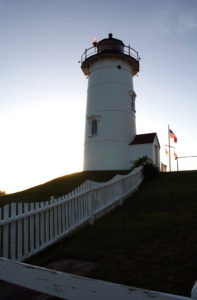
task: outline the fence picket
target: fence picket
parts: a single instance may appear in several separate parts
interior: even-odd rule
[[[65,215],[66,218],[66,231],[68,231],[69,227],[69,201],[65,203],[66,212],[65,210],[66,216]]]
[[[22,240],[23,236],[22,231],[22,219],[19,219],[17,222],[17,258],[20,259],[22,258],[22,254],[23,250],[22,245]],[[24,212],[23,211],[22,203],[19,203],[18,206],[18,215],[20,215]]]
[[[61,205],[61,212],[62,226],[62,232],[64,232],[66,230],[65,221],[66,205],[64,203]]]
[[[36,249],[38,249],[40,242],[40,230],[39,223],[40,225],[39,219],[39,215],[41,214],[37,213],[35,216],[35,241]],[[39,203],[36,203],[35,205],[35,209],[38,210],[39,208]]]
[[[24,220],[24,255],[27,256],[28,252],[29,235],[28,226],[28,217],[25,217]],[[27,213],[29,208],[29,204],[27,203],[25,203],[24,206],[24,213]]]
[[[11,223],[11,242],[10,240],[11,248],[11,259],[16,259],[16,223],[15,221]],[[16,216],[16,203],[12,203],[11,206],[11,218]]]
[[[75,210],[74,208],[75,216],[75,224],[78,225],[79,223],[79,212],[80,214],[79,209],[79,198],[78,196],[75,200]]]
[[[45,241],[44,236],[44,226],[45,218],[44,211],[42,211],[40,215],[40,243],[42,247],[44,244],[44,239]],[[43,208],[44,208],[44,202],[41,202],[41,203],[40,207]]]
[[[73,227],[74,223],[74,199],[72,199],[71,202],[71,227]]]
[[[82,208],[82,204],[83,196],[79,196],[78,199],[78,206],[79,210],[78,219],[78,223],[80,223],[83,217],[83,212],[82,214],[83,209]]]
[[[30,216],[30,252],[32,252],[34,248],[34,215]],[[34,209],[34,203],[30,203],[30,211],[33,211]]]
[[[73,227],[72,226],[72,201],[71,199],[68,203],[69,207],[69,228]]]
[[[61,209],[62,211],[62,206],[63,205],[59,204],[57,210],[58,208],[58,236],[60,236],[62,232],[62,213]]]
[[[53,240],[53,229],[54,231],[53,224],[53,208],[51,208],[49,212],[50,214],[50,240]],[[53,203],[53,200],[50,200],[50,204]]]
[[[45,243],[47,244],[49,240],[49,210],[46,210],[44,214],[45,216]],[[45,203],[45,207],[48,207],[49,203],[49,201],[46,201]]]
[[[54,239],[56,239],[58,234],[57,235],[57,231],[58,223],[57,225],[58,221],[57,210],[57,206],[55,206],[54,209]],[[54,199],[54,203],[57,203],[57,199]]]
[[[4,225],[3,232],[3,257],[8,258],[9,250],[9,224],[5,224],[7,225]],[[8,204],[4,206],[4,212],[3,210],[4,216],[4,220],[8,219],[9,217],[9,206]]]

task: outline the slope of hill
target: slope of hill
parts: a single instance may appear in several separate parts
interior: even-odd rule
[[[116,282],[128,285],[181,295],[190,296],[191,289],[197,277],[197,200],[197,171],[182,172],[161,174],[158,178],[146,181],[142,184],[139,192],[124,202],[123,206],[116,209],[101,219],[93,226],[86,227],[85,229],[49,248],[27,262],[40,265],[46,265],[50,261],[69,258],[92,261],[98,263],[86,276],[109,281]]]
[[[51,196],[59,197],[66,194],[70,192],[85,181],[85,180],[90,179],[90,180],[103,182],[109,180],[117,174],[125,174],[129,171],[85,171],[83,172],[75,173],[67,175],[57,178],[45,183],[31,188],[23,191],[11,194],[5,195],[0,196],[0,206],[4,205],[11,202],[39,202],[49,200]]]

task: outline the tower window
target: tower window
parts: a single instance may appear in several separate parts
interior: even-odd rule
[[[135,99],[133,98],[131,102],[131,110],[135,112]]]
[[[87,117],[88,123],[88,129],[87,133],[89,138],[97,136],[99,132],[99,124],[101,116],[99,115],[90,115]]]
[[[129,90],[129,95],[131,98],[131,110],[135,112],[136,112],[135,107],[135,103],[136,95],[134,91],[133,90]]]
[[[98,131],[98,125],[97,127],[98,123],[97,125],[97,120],[93,119],[95,120],[92,120],[91,125],[91,133],[92,135],[96,135]]]

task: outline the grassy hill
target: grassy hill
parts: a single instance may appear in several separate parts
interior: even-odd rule
[[[89,226],[81,231],[51,247],[28,261],[33,264],[46,265],[49,261],[61,258],[70,258],[93,261],[98,264],[86,276],[133,286],[171,293],[181,295],[190,296],[191,289],[197,276],[197,171],[186,171],[188,172],[168,173],[164,173],[155,179],[145,181],[141,186],[140,191],[124,202],[123,206],[116,209],[101,219],[93,226]]]
[[[0,206],[4,205],[11,202],[39,202],[49,200],[51,196],[59,197],[66,194],[70,192],[78,186],[88,179],[95,181],[103,182],[109,180],[117,174],[125,174],[129,171],[85,171],[83,172],[75,173],[63,176],[50,181],[45,183],[31,188],[20,192],[0,196]]]

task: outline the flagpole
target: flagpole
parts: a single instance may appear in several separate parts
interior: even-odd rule
[[[171,172],[171,159],[170,146],[170,129],[168,124],[168,140],[169,154],[169,172]]]

